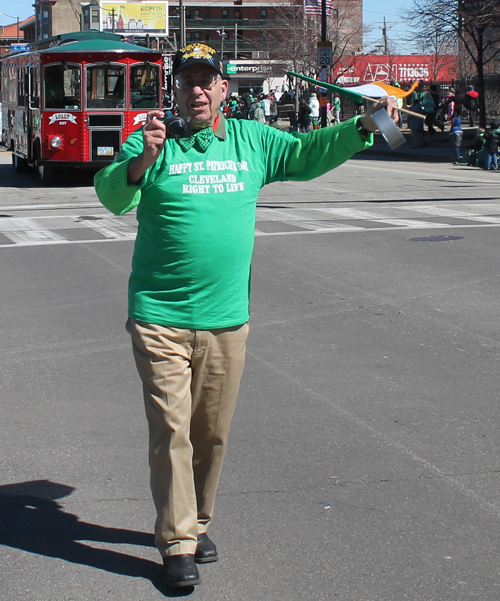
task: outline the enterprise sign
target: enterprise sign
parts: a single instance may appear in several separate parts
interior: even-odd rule
[[[224,64],[224,74],[229,75],[249,74],[256,75],[271,75],[273,72],[284,71],[286,66],[282,64],[262,64],[245,62],[237,64],[231,63]]]

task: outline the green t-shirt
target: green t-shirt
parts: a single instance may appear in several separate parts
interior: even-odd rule
[[[278,181],[312,179],[339,165],[355,153],[372,144],[372,135],[363,143],[352,119],[337,126],[295,136],[256,122],[241,120],[225,120],[222,115],[213,141],[206,152],[199,151],[196,145],[185,152],[176,140],[167,140],[160,156],[137,185],[127,185],[127,171],[129,162],[143,151],[142,130],[130,134],[115,162],[97,174],[95,180],[96,191],[103,205],[116,214],[124,214],[137,206],[138,232],[134,250],[129,287],[129,316],[137,320],[160,325],[198,329],[212,329],[230,327],[245,323],[249,317],[250,264],[253,250],[256,203],[260,188],[266,184]]]

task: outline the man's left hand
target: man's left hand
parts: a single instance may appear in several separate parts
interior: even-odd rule
[[[371,105],[366,114],[362,116],[360,120],[364,129],[370,132],[374,132],[378,129],[375,123],[371,117],[377,110],[387,110],[387,111],[396,125],[399,121],[399,115],[395,99],[386,96]]]

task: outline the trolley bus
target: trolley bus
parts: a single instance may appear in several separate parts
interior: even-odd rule
[[[79,32],[65,36],[56,46],[9,56],[1,61],[2,119],[1,143],[12,151],[13,166],[20,174],[29,167],[37,169],[44,185],[50,184],[58,169],[72,167],[98,170],[114,160],[127,136],[144,123],[149,110],[162,107],[162,83],[164,79],[164,61],[172,58],[156,51],[120,41],[119,36],[97,35],[92,39],[79,39]]]

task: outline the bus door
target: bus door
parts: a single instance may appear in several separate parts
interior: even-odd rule
[[[28,159],[31,164],[34,160],[35,146],[40,139],[40,68],[38,64],[30,65],[26,78],[25,87],[27,91],[27,119],[28,141]]]

